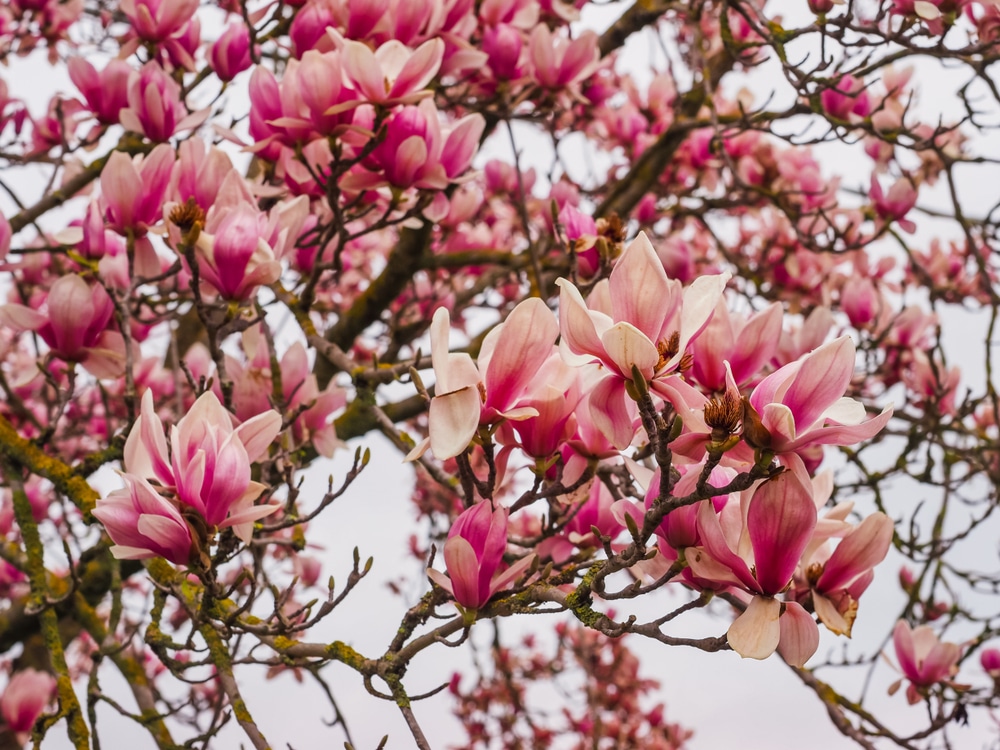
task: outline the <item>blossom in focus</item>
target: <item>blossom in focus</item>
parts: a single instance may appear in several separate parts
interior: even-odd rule
[[[798,603],[791,601],[781,602],[775,597],[788,587],[802,554],[812,537],[817,521],[817,513],[810,490],[791,472],[784,472],[743,494],[740,504],[728,503],[719,514],[711,503],[702,503],[698,509],[697,527],[702,546],[686,550],[686,557],[694,574],[707,580],[732,584],[753,596],[745,611],[734,621],[727,634],[729,645],[743,657],[763,659],[771,655],[785,638],[803,645],[792,654],[783,648],[783,655],[789,662],[801,666],[812,654],[819,642],[815,624]],[[787,615],[791,616],[787,623],[778,622]]]
[[[957,664],[963,649],[961,645],[949,642],[941,641],[931,628],[925,625],[912,629],[905,620],[899,620],[893,632],[893,644],[901,672],[909,682],[906,692],[908,702],[912,704],[917,703],[928,688],[938,683],[950,684],[949,680],[958,670]],[[900,685],[901,680],[890,686],[890,694],[894,694]]]
[[[809,476],[799,452],[811,446],[852,444],[871,438],[883,428],[892,415],[892,407],[888,406],[878,415],[866,421],[866,410],[861,402],[844,396],[854,372],[855,346],[849,336],[842,336],[774,372],[759,383],[749,397],[749,403],[758,416],[763,431],[756,431],[756,447],[774,451],[782,462],[799,475],[802,484],[808,484]]]
[[[670,399],[675,392],[662,382],[678,371],[687,361],[687,346],[708,324],[730,276],[726,274],[701,276],[685,290],[679,281],[668,279],[661,263],[645,233],[641,233],[625,250],[606,283],[598,283],[586,302],[571,281],[559,279],[560,292],[559,325],[562,336],[561,351],[569,364],[600,363],[608,373],[595,387],[590,400],[594,421],[616,448],[623,449],[630,443],[634,434],[633,423],[626,408],[626,382],[632,380],[634,367],[653,390],[662,390],[662,395]]]
[[[189,561],[193,542],[190,528],[175,504],[160,495],[146,479],[125,474],[126,487],[112,492],[97,502],[93,514],[104,526],[115,545],[110,550],[115,559],[145,559],[159,556],[179,565],[186,565]]]
[[[490,501],[481,501],[458,516],[453,524],[444,547],[443,554],[449,577],[433,569],[427,571],[432,581],[452,594],[459,605],[468,610],[476,610],[483,606],[495,593],[510,586],[533,562],[534,556],[530,555],[501,572],[500,568],[507,543],[508,510],[502,507],[492,508]]]
[[[232,416],[212,392],[206,392],[197,399],[188,414],[169,430],[169,448],[162,424],[153,407],[152,393],[148,389],[143,395],[141,413],[130,432],[124,448],[124,463],[127,475],[158,481],[165,488],[170,488],[178,504],[196,510],[210,527],[233,527],[240,540],[249,541],[253,522],[275,511],[276,505],[253,505],[265,488],[263,484],[250,480],[251,464],[263,457],[281,428],[282,419],[276,411],[268,410],[234,427]]]
[[[484,341],[480,351],[478,366],[467,353],[449,353],[450,316],[446,308],[440,308],[435,312],[431,326],[431,353],[436,382],[436,392],[429,409],[429,436],[406,457],[411,460],[420,456],[429,446],[439,461],[456,456],[467,448],[480,424],[490,424],[503,419],[516,420],[540,415],[536,408],[523,405],[522,401],[531,398],[535,388],[543,385],[536,382],[536,374],[553,352],[558,329],[555,317],[539,298],[531,298],[518,304],[504,322],[493,329]]]
[[[57,684],[55,678],[49,673],[27,668],[13,673],[0,701],[0,712],[8,729],[19,736],[19,741],[26,742],[28,734],[48,703],[54,698]]]

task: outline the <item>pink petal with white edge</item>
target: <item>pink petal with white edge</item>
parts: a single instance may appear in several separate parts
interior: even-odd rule
[[[670,311],[671,300],[670,285],[662,263],[644,232],[640,232],[625,250],[610,276],[609,286],[612,308],[612,317],[616,320],[631,323],[649,339],[656,339],[660,334],[660,327]]]
[[[894,526],[892,520],[883,513],[877,512],[867,517],[841,540],[834,552],[825,564],[823,572],[816,585],[820,591],[830,591],[842,588],[848,585],[862,573],[872,568],[884,560],[892,539]]]
[[[559,328],[555,316],[540,298],[532,298],[519,303],[503,323],[493,351],[485,370],[484,381],[487,393],[486,405],[502,411],[514,402],[533,380],[542,364],[551,356]]]
[[[698,336],[708,323],[714,313],[716,304],[723,293],[732,274],[727,273],[699,277],[684,291],[680,323],[680,336],[678,352],[666,364],[667,369],[673,367],[684,354],[689,342]]]
[[[240,425],[235,431],[237,436],[242,443],[250,462],[254,462],[265,456],[269,447],[281,429],[282,421],[281,415],[272,409],[250,419]]]
[[[562,335],[561,350],[565,347],[577,357],[571,358],[563,354],[569,365],[577,365],[604,358],[604,346],[599,335],[612,326],[613,322],[609,316],[589,310],[578,289],[566,279],[559,279],[555,282],[560,288],[559,319],[560,330]]]
[[[772,597],[755,596],[746,609],[733,623],[727,632],[727,639],[731,648],[743,657],[761,660],[770,656],[778,647],[780,641],[781,629],[779,621],[781,610],[781,603]]]

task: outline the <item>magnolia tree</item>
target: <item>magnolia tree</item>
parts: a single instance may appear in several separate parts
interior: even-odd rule
[[[462,747],[681,748],[696,729],[670,715],[640,654],[682,648],[783,661],[845,736],[863,747],[935,747],[1000,705],[1000,586],[994,538],[1000,466],[992,342],[999,309],[997,175],[985,137],[1000,123],[994,63],[1000,54],[1000,8],[989,0],[762,3],[757,0],[643,0],[603,9],[609,20],[596,30],[586,0],[275,0],[11,0],[0,7],[0,152],[2,293],[0,312],[0,634],[7,677],[2,696],[3,745],[101,747],[132,721],[148,748],[269,746],[267,702],[247,698],[249,684],[286,672],[315,685],[326,706],[296,718],[296,734],[354,743],[337,695],[361,693],[406,721],[389,746],[441,747],[463,732]],[[413,528],[408,549],[355,550],[353,567],[333,569],[317,550],[330,542],[314,530],[332,519],[349,539],[356,478],[406,460],[411,487],[384,487],[385,524]],[[385,642],[362,653],[357,643],[369,624],[374,567],[410,556]],[[899,582],[882,640],[850,647],[852,628],[881,607],[862,594],[878,576]],[[476,646],[476,666],[441,682],[420,664]],[[419,700],[444,690],[454,714],[450,738]],[[337,453],[355,457],[318,491],[306,479]],[[44,65],[69,76],[39,95]],[[872,677],[893,683],[891,699],[867,689]]]

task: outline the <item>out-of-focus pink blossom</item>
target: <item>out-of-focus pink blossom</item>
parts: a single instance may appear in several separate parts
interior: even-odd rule
[[[133,70],[125,61],[113,60],[99,73],[88,61],[81,57],[71,57],[67,64],[70,77],[74,84],[83,96],[88,108],[102,124],[111,125],[118,123],[121,110],[128,105],[128,84]]]
[[[414,103],[429,96],[431,92],[425,88],[440,69],[445,47],[444,42],[438,38],[427,40],[415,50],[411,50],[403,43],[394,39],[383,43],[373,52],[366,44],[352,40],[343,40],[343,64],[345,75],[363,97],[373,104],[385,105]]]
[[[871,105],[868,95],[864,88],[864,82],[857,79],[850,75],[843,75],[838,79],[833,87],[824,89],[820,95],[820,101],[824,111],[829,115],[840,120],[848,120],[853,114],[863,118],[871,113]]]
[[[198,126],[208,114],[206,110],[189,115],[180,99],[180,86],[154,61],[149,61],[138,71],[132,72],[128,86],[128,108],[122,109],[119,116],[120,122],[126,129],[144,135],[154,142],[166,141],[177,132]]]
[[[529,39],[529,56],[533,77],[543,87],[551,90],[560,91],[566,89],[588,77],[596,68],[600,58],[597,35],[592,31],[585,31],[572,40],[562,37],[555,37],[545,23],[535,26]]]
[[[0,712],[9,730],[20,736],[25,743],[28,734],[45,708],[54,699],[57,685],[55,678],[49,673],[27,668],[13,673],[0,700]]]
[[[930,687],[938,683],[950,683],[950,678],[958,672],[957,664],[963,650],[962,645],[941,641],[931,628],[925,625],[912,629],[905,620],[899,620],[893,632],[893,642],[896,655],[902,673],[909,682],[906,692],[908,702],[912,704],[917,703]],[[890,688],[891,695],[899,688],[901,681],[897,681]]]
[[[508,510],[502,507],[492,508],[490,501],[482,501],[463,512],[453,523],[443,550],[448,577],[432,569],[427,572],[432,581],[453,595],[459,605],[468,610],[478,610],[497,592],[513,584],[533,562],[533,555],[526,556],[504,571],[500,570],[507,543]]]
[[[121,0],[119,8],[129,19],[133,30],[141,40],[153,42],[160,42],[182,30],[198,9],[198,0]]]
[[[884,193],[877,177],[873,174],[871,178],[870,197],[873,203],[876,214],[883,222],[888,223],[896,222],[905,232],[912,233],[916,230],[916,225],[905,217],[916,204],[918,193],[910,180],[904,178],[896,181],[889,190],[888,193]]]
[[[250,36],[249,31],[243,22],[234,22],[229,24],[221,36],[214,42],[210,48],[208,56],[213,70],[221,81],[230,81],[238,74],[250,68],[252,64],[250,53]]]
[[[489,66],[495,78],[499,80],[514,80],[520,77],[523,72],[521,57],[523,46],[522,34],[518,29],[506,24],[500,24],[488,28],[483,32],[482,49],[489,57]]]

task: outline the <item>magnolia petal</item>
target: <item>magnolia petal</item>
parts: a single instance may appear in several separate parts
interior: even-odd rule
[[[641,231],[624,251],[610,276],[609,287],[613,320],[629,322],[648,339],[656,339],[660,333],[660,327],[670,311],[671,300],[670,285],[662,263],[645,233]]]
[[[273,410],[269,410],[242,423],[235,431],[236,435],[246,451],[248,459],[252,463],[265,456],[269,447],[281,429],[282,421],[281,415]]]
[[[518,304],[503,323],[493,351],[485,370],[484,381],[487,394],[486,405],[503,412],[519,397],[533,380],[544,362],[551,356],[559,328],[555,316],[540,298],[531,298]]]
[[[644,377],[650,379],[660,358],[659,352],[651,340],[632,324],[625,322],[618,322],[602,334],[601,341],[608,358],[613,362],[624,377],[631,379],[633,366],[637,368]]]
[[[682,358],[689,342],[698,336],[708,323],[714,312],[717,302],[722,295],[731,276],[729,272],[721,274],[702,276],[696,279],[684,292],[680,318],[679,345],[678,351],[666,366],[671,367]]]
[[[590,395],[590,415],[597,429],[619,450],[623,450],[629,446],[635,434],[633,419],[626,402],[626,394],[624,381],[612,375],[601,380],[593,389]]]
[[[780,629],[780,639],[778,650],[783,659],[792,666],[802,667],[817,650],[819,643],[819,631],[814,620],[798,602],[785,602],[785,610],[782,614],[779,621]]]
[[[885,557],[892,540],[894,526],[892,520],[882,513],[878,512],[869,516],[843,538],[825,565],[823,572],[816,584],[817,590],[826,592],[844,588],[860,575],[881,562]]]
[[[770,597],[754,596],[746,610],[733,622],[727,633],[727,639],[731,648],[745,658],[764,659],[770,656],[777,648],[780,642],[781,630],[779,621],[781,610],[781,603]]]
[[[823,413],[837,402],[844,394],[854,373],[855,359],[855,344],[849,336],[843,336],[820,347],[804,357],[800,368],[781,400],[795,414],[795,426],[799,433],[815,424]]]
[[[847,605],[843,613],[828,597],[814,591],[812,598],[815,612],[820,621],[833,633],[850,637],[853,624],[856,618],[858,603],[846,593]]]
[[[840,425],[856,425],[861,423],[867,415],[864,405],[860,401],[847,397],[842,397],[826,410],[823,413],[820,417],[821,422],[828,420],[835,422]]]
[[[777,595],[787,587],[802,554],[811,537],[817,521],[817,512],[810,493],[792,472],[785,472],[761,484],[752,497],[747,514],[746,526],[753,549],[757,580],[764,594]]]
[[[480,587],[480,563],[472,546],[468,541],[460,536],[449,537],[444,546],[443,554],[450,578],[454,597],[457,602],[464,607],[471,609],[477,609],[488,601],[489,591],[483,591]]]
[[[601,340],[596,322],[600,319],[605,330],[611,326],[611,317],[589,310],[578,289],[566,279],[559,279],[555,282],[560,288],[559,317],[559,326],[562,337],[561,344],[575,355],[591,355],[587,357],[580,357],[578,361],[571,361],[564,356],[570,364],[580,364],[604,358],[604,346]]]
[[[490,596],[499,591],[505,590],[509,588],[522,577],[535,561],[536,554],[530,554],[525,557],[517,561],[504,571],[493,578],[490,584]]]
[[[481,404],[478,389],[468,386],[436,397],[431,400],[429,411],[429,425],[430,447],[436,458],[443,460],[457,456],[466,449],[474,436],[480,420]]]
[[[451,580],[441,572],[434,569],[428,568],[426,571],[427,576],[432,582],[446,591],[454,597],[454,593]]]

